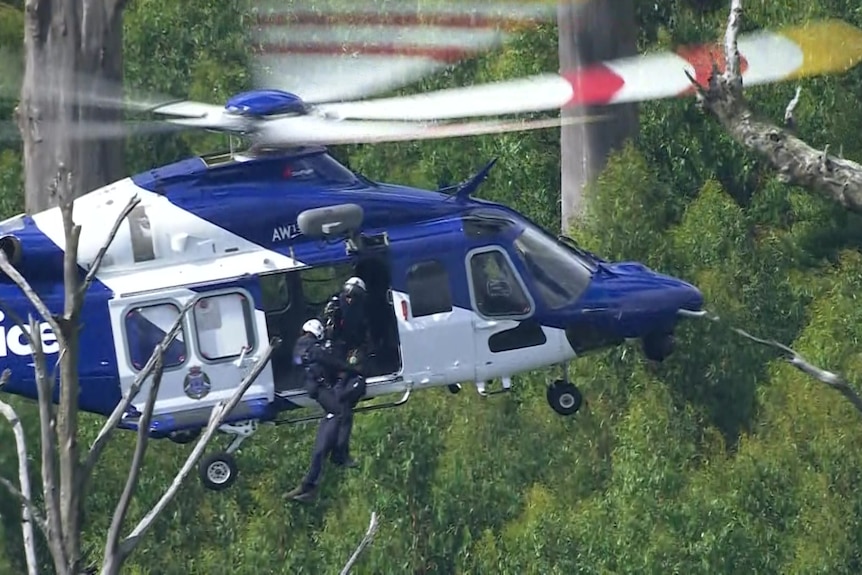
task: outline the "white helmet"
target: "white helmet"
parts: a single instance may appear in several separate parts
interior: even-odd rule
[[[317,319],[310,319],[304,323],[302,327],[302,331],[304,332],[313,334],[317,339],[322,339],[324,335],[324,328],[321,322]]]
[[[356,289],[362,292],[366,292],[366,285],[364,281],[360,277],[354,276],[348,279],[344,284],[343,288],[346,293],[352,293]]]

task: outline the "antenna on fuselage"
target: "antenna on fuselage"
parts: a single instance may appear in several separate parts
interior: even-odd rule
[[[472,193],[476,191],[479,187],[487,178],[491,170],[498,160],[498,158],[494,158],[473,176],[467,180],[456,186],[453,194],[447,197],[445,201],[454,198],[459,201],[464,201],[468,199]]]

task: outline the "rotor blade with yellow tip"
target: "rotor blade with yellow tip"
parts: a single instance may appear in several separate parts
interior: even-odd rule
[[[802,63],[787,78],[797,78],[832,73],[842,73],[854,67],[862,61],[862,30],[840,20],[828,20],[808,26],[789,28],[779,33],[789,39],[798,46],[803,56]]]

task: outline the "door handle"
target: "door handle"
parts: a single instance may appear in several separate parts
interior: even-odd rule
[[[248,365],[256,363],[260,357],[258,355],[248,356],[249,347],[243,347],[240,355],[237,360],[233,362],[235,366],[241,369],[247,367]]]

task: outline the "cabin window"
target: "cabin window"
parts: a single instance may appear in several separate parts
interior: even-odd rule
[[[228,293],[202,297],[196,303],[193,309],[193,319],[197,336],[198,348],[201,358],[207,361],[221,361],[236,358],[245,350],[250,351],[255,345],[253,315],[247,296],[240,293]]]
[[[448,273],[444,265],[435,260],[431,260],[414,264],[407,272],[407,288],[412,310],[413,317],[421,317],[453,311],[452,299]]]
[[[531,302],[519,277],[509,260],[508,256],[501,249],[493,249],[488,251],[477,252],[471,255],[469,261],[472,289],[476,311],[486,317],[523,317],[529,315],[532,309]]]
[[[134,307],[126,313],[124,321],[130,361],[132,367],[136,370],[140,370],[147,364],[155,349],[162,341],[173,326],[180,314],[180,307],[170,303]],[[179,330],[176,337],[166,348],[163,359],[165,369],[175,368],[184,364],[187,357],[185,330],[183,325]]]
[[[130,212],[127,218],[129,229],[134,261],[136,263],[146,262],[155,259],[154,245],[152,233],[152,228],[145,207],[139,205]]]
[[[263,304],[265,313],[270,314],[279,313],[288,309],[291,302],[290,291],[287,273],[263,275],[259,277]]]

